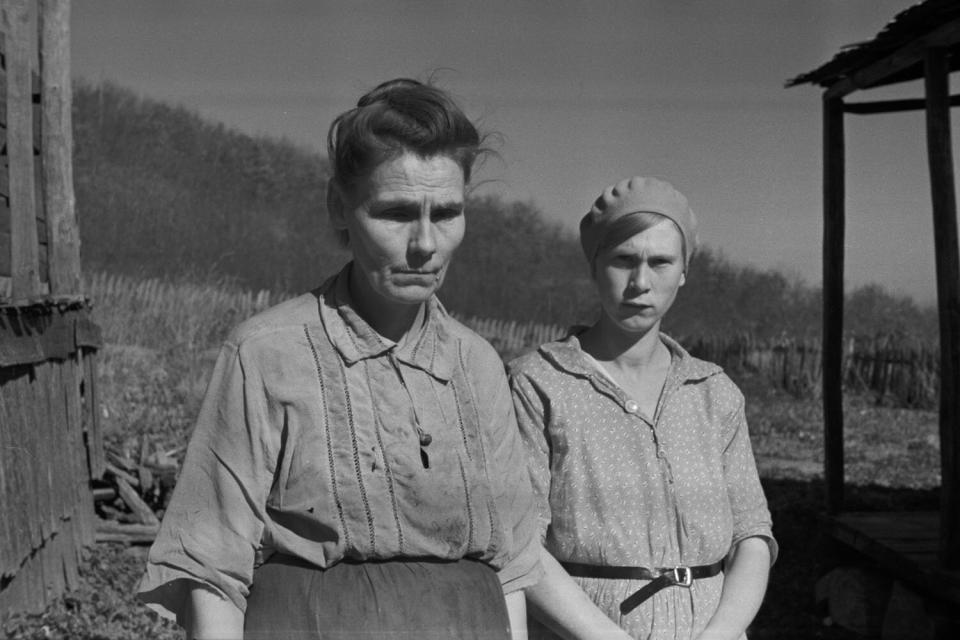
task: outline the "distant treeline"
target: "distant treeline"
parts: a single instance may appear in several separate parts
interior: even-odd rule
[[[203,119],[191,110],[143,97],[109,83],[95,85],[79,82],[74,91],[75,185],[82,240],[82,257],[86,268],[140,276],[194,276],[202,281],[227,278],[244,288],[296,292],[310,289],[345,262],[348,254],[336,244],[324,210],[328,163],[323,156],[283,140],[251,136]],[[441,295],[446,305],[460,315],[565,325],[592,320],[597,302],[576,237],[570,230],[546,219],[534,204],[483,197],[468,202],[468,232]],[[665,330],[683,336],[727,336],[745,332],[760,338],[788,335],[802,337],[819,334],[820,290],[776,271],[735,264],[708,246],[694,258],[686,283],[665,323]],[[849,294],[845,315],[847,328],[853,335],[902,334],[927,341],[936,341],[936,315],[918,307],[909,298],[893,296],[878,286],[867,286]]]

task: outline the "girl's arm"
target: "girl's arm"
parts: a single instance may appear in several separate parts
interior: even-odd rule
[[[505,595],[511,630],[511,636],[513,640],[528,640],[528,635],[526,613],[526,603],[523,590],[518,590]]]
[[[187,631],[187,640],[243,640],[244,615],[229,599],[225,598],[206,587],[198,584],[191,589],[184,624]]]
[[[534,616],[552,630],[567,640],[607,639],[614,640],[627,640],[631,637],[600,610],[595,605],[553,556],[541,547],[541,563],[544,569],[544,576],[536,585],[526,590],[526,597]]]
[[[724,575],[724,582],[718,608],[697,640],[736,640],[742,636],[760,608],[767,586],[771,557],[767,541],[760,537],[748,537],[735,545],[727,559]]]

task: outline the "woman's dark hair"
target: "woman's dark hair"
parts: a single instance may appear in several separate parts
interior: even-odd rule
[[[455,160],[463,171],[465,183],[469,184],[474,163],[481,150],[481,137],[473,124],[449,95],[436,87],[412,79],[398,78],[381,84],[360,98],[356,107],[340,115],[333,121],[328,134],[328,156],[331,163],[331,179],[342,191],[353,193],[358,183],[369,175],[384,160],[410,152],[422,157],[445,155]]]

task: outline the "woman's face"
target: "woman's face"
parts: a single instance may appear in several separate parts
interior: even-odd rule
[[[619,244],[600,252],[597,257],[594,269],[594,280],[598,290],[603,312],[615,326],[626,332],[642,334],[659,327],[660,321],[672,304],[679,289],[685,282],[682,235],[671,220],[665,219]]]
[[[352,286],[362,308],[387,312],[396,305],[417,305],[429,299],[441,285],[454,252],[462,241],[465,229],[464,208],[464,179],[462,170],[455,160],[443,155],[423,158],[406,152],[377,166],[368,178],[350,195],[340,194],[330,208],[334,228],[348,232],[354,263]]]

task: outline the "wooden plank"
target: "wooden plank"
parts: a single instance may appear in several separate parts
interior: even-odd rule
[[[50,359],[47,363],[50,370],[50,378],[49,393],[51,424],[56,442],[58,462],[55,467],[54,482],[54,494],[56,498],[55,514],[61,521],[72,516],[77,507],[79,497],[76,484],[77,468],[75,460],[83,451],[73,446],[71,435],[71,427],[69,423],[66,391],[65,386],[67,382],[63,375],[64,361]]]
[[[39,260],[34,175],[32,94],[30,56],[31,3],[27,0],[7,0],[3,26],[6,34],[7,90],[7,145],[9,168],[11,226],[12,298],[27,299],[40,294]]]
[[[926,50],[932,47],[945,47],[960,42],[960,19],[944,24],[923,36],[912,40],[906,45],[884,58],[866,66],[828,88],[824,95],[828,98],[841,98],[857,90],[879,85],[885,80],[914,65],[923,63]]]
[[[90,491],[90,467],[89,446],[85,443],[84,432],[84,419],[81,394],[82,368],[82,352],[79,348],[73,357],[66,364],[70,380],[68,389],[69,395],[70,418],[77,456],[78,467],[75,478],[77,490],[82,499],[79,502],[81,509],[75,516],[79,539],[83,545],[92,545],[94,541],[93,521],[94,515],[93,497]]]
[[[51,458],[57,454],[53,450],[57,445],[51,436],[49,410],[47,395],[49,384],[48,375],[49,363],[43,362],[35,365],[30,385],[31,405],[30,426],[33,436],[33,444],[32,457],[34,461],[34,480],[31,491],[36,494],[38,505],[38,514],[42,538],[41,545],[53,535],[57,518],[54,512],[54,494]]]
[[[99,397],[97,383],[97,354],[95,349],[83,349],[84,376],[83,380],[85,423],[86,441],[89,454],[91,479],[98,479],[102,477],[105,471],[106,463],[103,447],[103,439],[100,427],[100,414]]]
[[[18,373],[15,377],[8,378],[0,389],[5,398],[8,409],[7,440],[10,444],[5,453],[3,461],[8,482],[10,502],[5,505],[5,509],[10,513],[9,523],[12,564],[3,570],[9,575],[15,573],[32,548],[32,530],[30,521],[29,468],[28,449],[24,440],[24,422],[21,397],[21,377]]]
[[[150,525],[159,525],[159,520],[147,504],[142,499],[133,487],[122,477],[116,476],[115,479],[119,493],[124,502],[136,518],[139,523]]]
[[[949,105],[949,63],[947,49],[933,48],[925,53],[925,86],[928,104],[926,122],[928,158],[933,208],[938,306],[940,329],[940,388],[941,510],[940,543],[941,558],[947,568],[960,570],[960,507],[957,503],[960,493],[960,438],[956,437],[960,418],[960,252],[958,248],[958,238]]]
[[[16,493],[14,474],[15,470],[12,462],[14,443],[11,437],[12,421],[13,417],[7,405],[6,394],[4,390],[3,373],[0,369],[0,502],[6,510],[13,507]],[[0,578],[5,574],[12,574],[20,559],[15,552],[14,544],[18,533],[13,526],[13,517],[6,515],[0,521]]]
[[[935,542],[938,536],[939,513],[894,512],[885,514],[886,540],[880,539],[875,535],[880,525],[876,519],[877,514],[847,513],[824,517],[824,525],[829,535],[874,560],[882,569],[935,599],[960,604],[960,572],[945,569],[939,562],[937,556],[926,551],[912,552],[898,545],[896,541],[902,535],[896,531],[908,531],[911,536],[923,526],[933,524],[926,532],[929,539]]]
[[[28,374],[17,377],[13,382],[17,412],[14,421],[19,454],[13,464],[20,470],[21,488],[23,492],[22,509],[17,518],[23,525],[28,551],[39,547],[42,542],[42,533],[40,528],[41,516],[38,495],[35,489],[37,473],[35,455],[38,448],[33,427],[32,398],[30,379],[34,371],[31,365]]]
[[[826,485],[826,508],[829,513],[838,513],[842,508],[844,497],[843,409],[842,402],[843,367],[842,358],[844,290],[845,196],[845,143],[842,99],[828,99],[825,95],[823,103],[823,190],[824,212],[823,243],[823,300],[822,321],[823,343],[822,351],[823,369],[822,385],[824,425],[824,474]]]
[[[95,526],[97,542],[104,542],[113,541],[131,543],[152,543],[158,533],[159,525],[151,524],[124,524],[113,521],[98,519]]]
[[[927,105],[926,99],[922,98],[916,99],[882,100],[867,102],[848,102],[844,104],[844,113],[863,115],[901,112],[925,110]],[[955,95],[949,97],[949,104],[951,107],[960,106],[960,95]]]
[[[48,237],[50,241],[50,288],[52,295],[81,293],[80,265],[80,240],[75,210],[72,164],[73,149],[71,111],[72,95],[70,73],[70,4],[68,0],[42,0],[40,9],[41,31],[40,53],[42,86],[43,137],[42,144],[44,199],[48,223]]]

